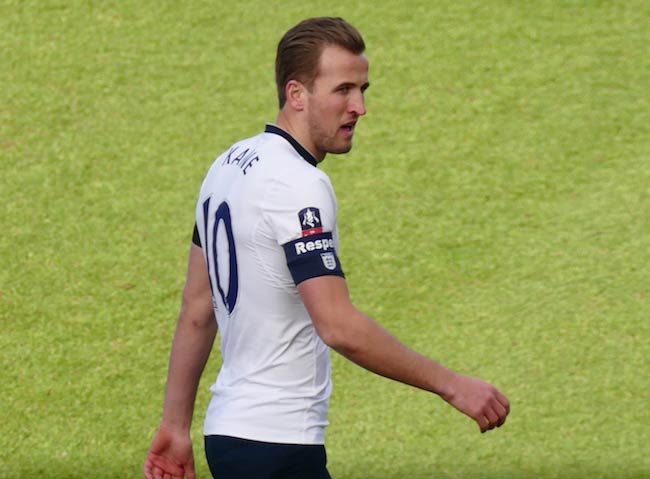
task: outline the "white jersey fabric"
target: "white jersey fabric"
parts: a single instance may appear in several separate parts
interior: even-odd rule
[[[265,132],[237,143],[215,160],[202,185],[196,211],[197,227],[211,282],[215,315],[221,336],[222,367],[212,389],[213,397],[208,408],[204,428],[204,435],[224,435],[266,442],[293,444],[324,444],[329,398],[331,390],[330,351],[317,334],[296,287],[302,280],[327,274],[343,275],[336,253],[338,246],[336,198],[329,177],[317,168],[315,158],[286,132],[273,125],[267,125]]]

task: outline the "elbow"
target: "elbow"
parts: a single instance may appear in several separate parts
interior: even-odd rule
[[[196,298],[189,298],[184,296],[183,299],[179,316],[179,322],[186,324],[196,330],[202,330],[213,327],[216,323],[211,301],[201,301]]]
[[[353,357],[360,352],[362,344],[364,344],[362,332],[353,327],[353,322],[349,317],[344,321],[315,322],[317,332],[323,342],[336,351],[346,357]]]
[[[336,333],[327,335],[325,337],[321,336],[321,339],[332,349],[344,357],[353,361],[357,358],[363,356],[363,350],[362,346],[363,342],[358,340],[359,339],[351,336],[347,336],[343,334]]]
[[[317,329],[318,334],[324,343],[328,345],[331,348],[338,351],[341,349],[346,347],[345,336],[338,331],[333,328],[323,328],[321,329]]]

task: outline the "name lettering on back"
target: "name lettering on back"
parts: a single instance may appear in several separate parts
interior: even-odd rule
[[[223,160],[222,165],[232,165],[240,168],[244,175],[259,161],[259,157],[254,149],[249,148],[243,149],[239,146],[233,146]]]

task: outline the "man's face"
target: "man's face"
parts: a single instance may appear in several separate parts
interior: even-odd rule
[[[306,94],[305,108],[310,144],[304,144],[321,161],[327,153],[341,154],[350,151],[355,127],[360,116],[365,115],[364,93],[368,86],[368,75],[369,63],[365,54],[357,55],[337,46],[325,46],[321,54],[318,74],[311,88]]]

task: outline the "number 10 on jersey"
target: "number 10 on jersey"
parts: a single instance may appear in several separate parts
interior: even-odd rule
[[[218,292],[229,315],[233,311],[237,300],[238,290],[238,273],[236,251],[233,234],[230,210],[228,203],[224,201],[218,207],[215,213],[215,219],[212,231],[212,242],[209,241],[208,228],[208,217],[211,198],[208,198],[203,204],[204,234],[206,245],[206,256],[208,272],[212,294],[215,296],[211,272],[215,274]],[[222,274],[226,270],[224,262],[226,259],[223,253],[227,250],[228,272],[228,278],[227,293],[223,288],[224,284],[220,274],[220,263]]]

